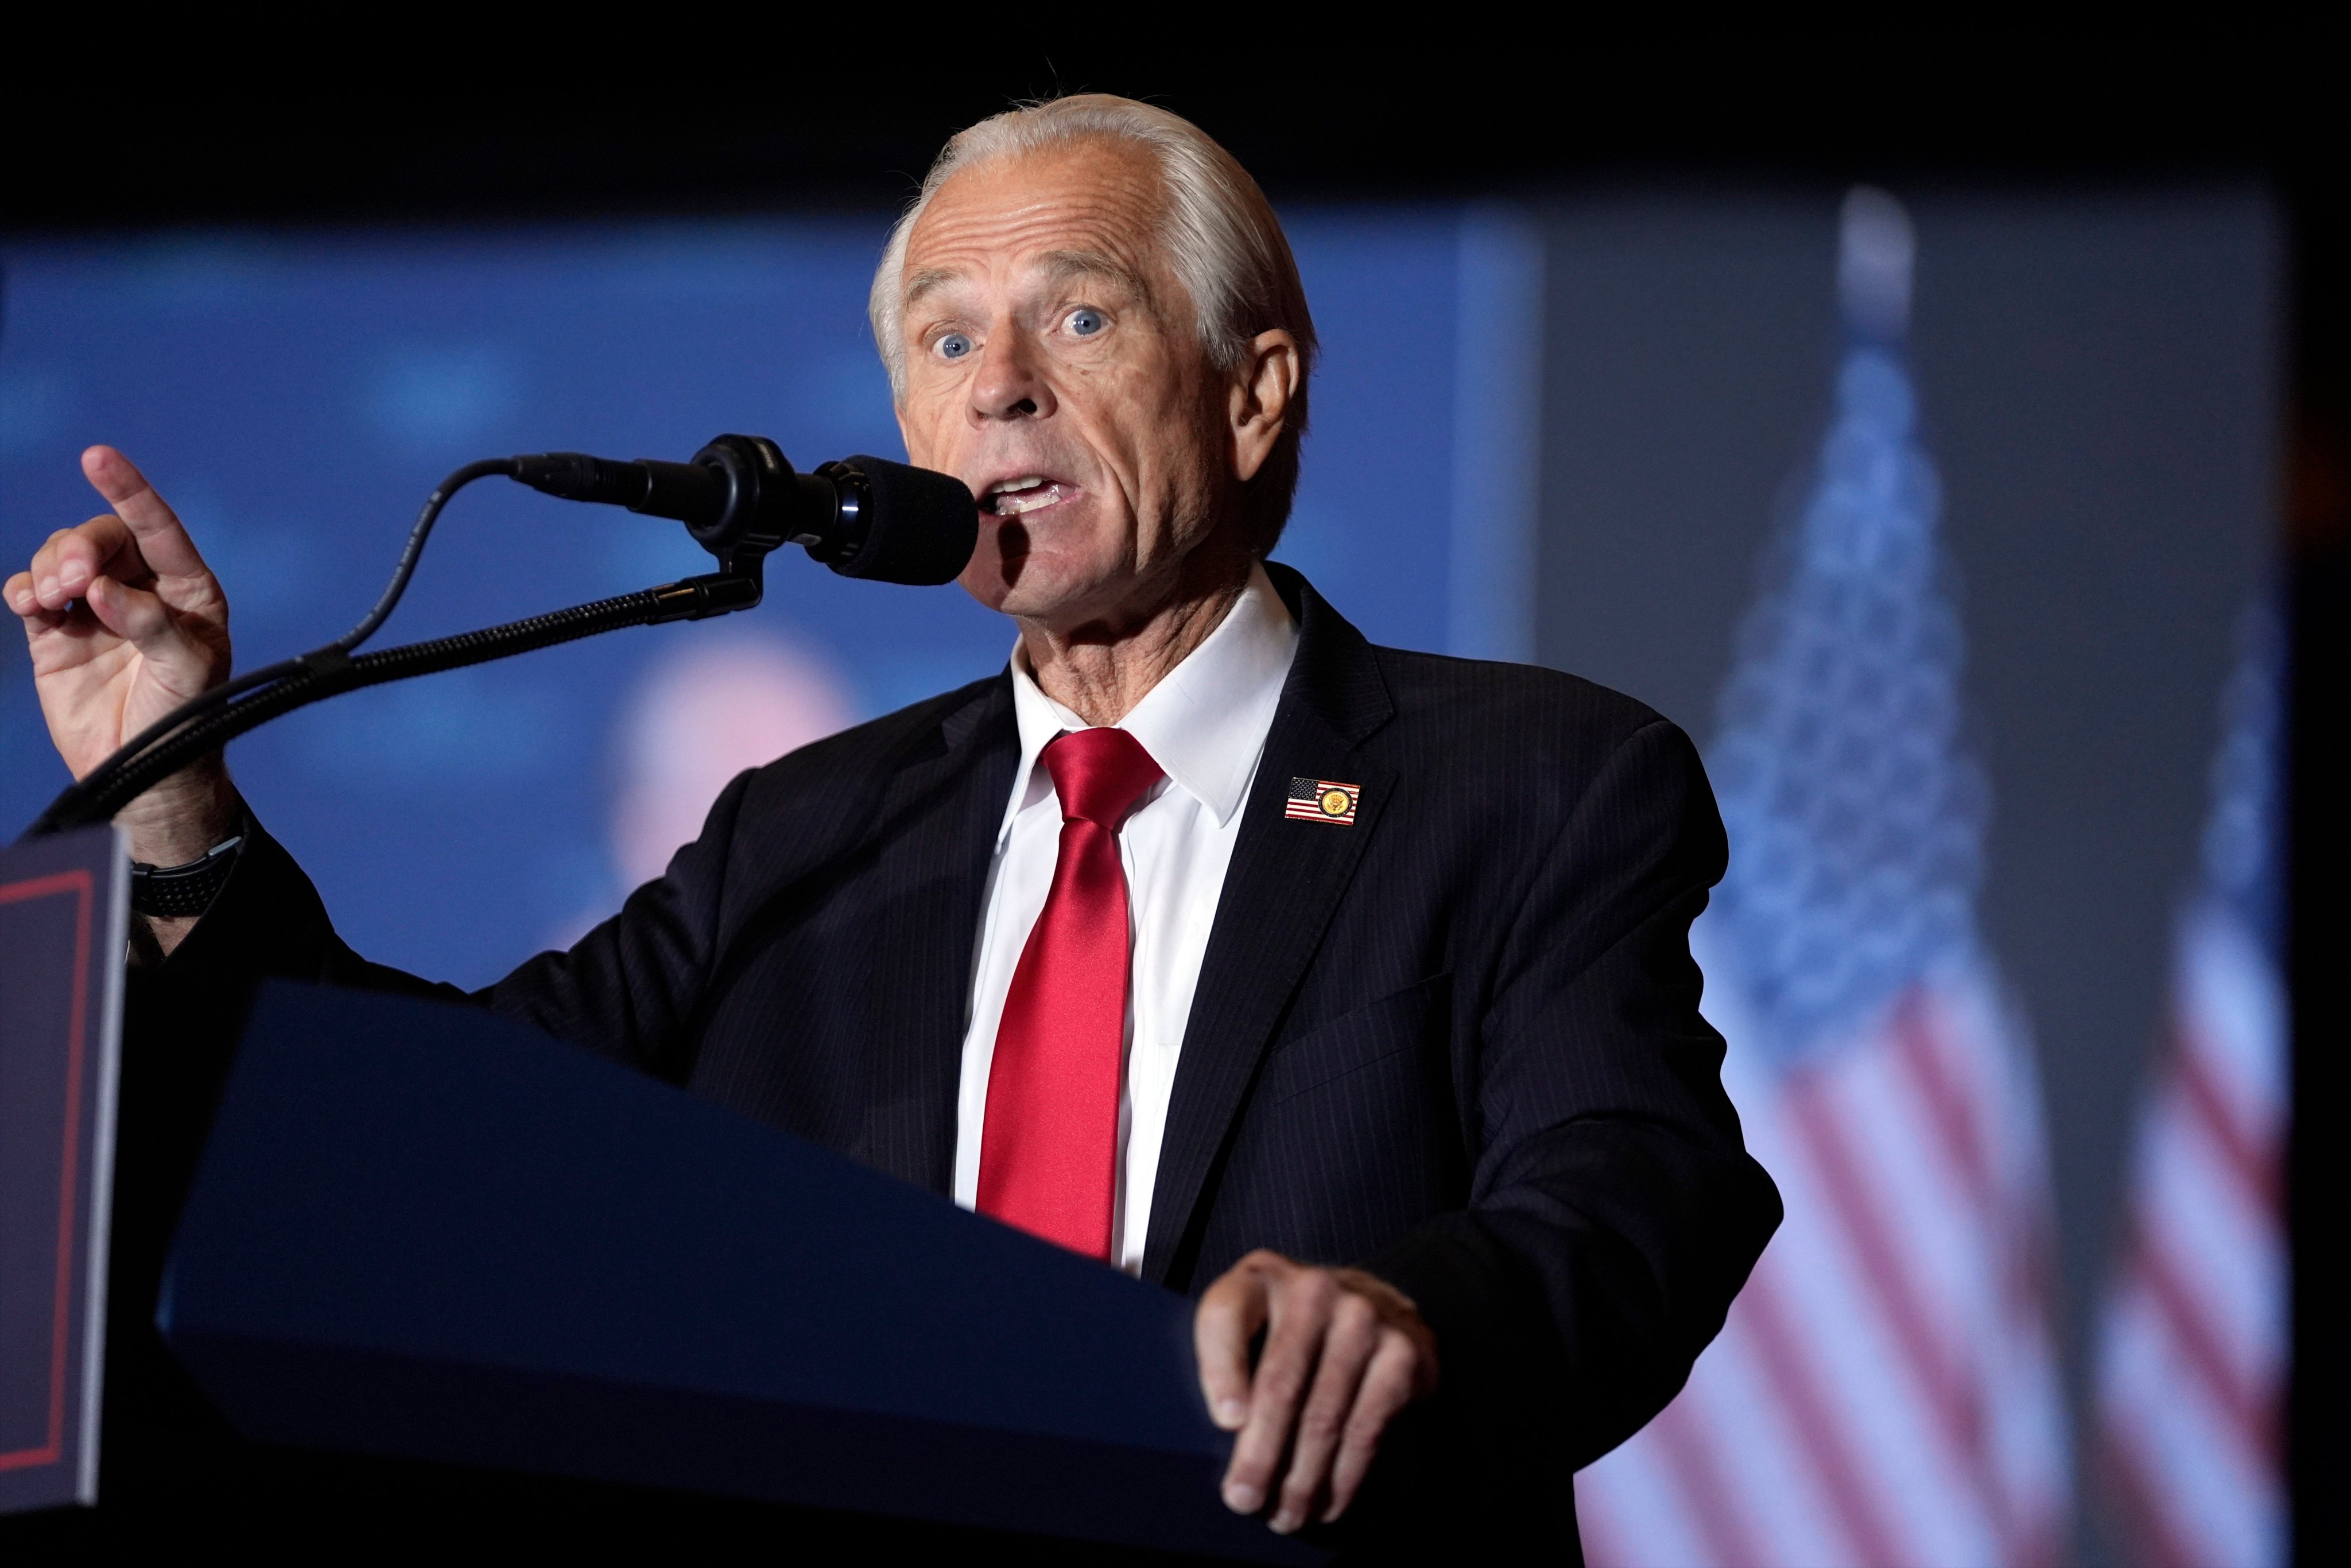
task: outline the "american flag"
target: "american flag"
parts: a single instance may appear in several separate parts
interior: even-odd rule
[[[1829,424],[1799,513],[1766,560],[1765,587],[1743,623],[1709,758],[1733,852],[1724,884],[1692,940],[1708,979],[1706,1012],[1729,1041],[1724,1075],[1753,1150],[1782,1186],[1788,1218],[1684,1392],[1646,1428],[1576,1479],[1588,1558],[1602,1568],[2031,1564],[2056,1559],[2068,1511],[2067,1446],[2044,1286],[2048,1193],[2032,1061],[1975,927],[1986,787],[1960,737],[1962,640],[1938,535],[1940,487],[1917,434],[1916,400],[1902,349],[1914,241],[1907,214],[1890,196],[1864,189],[1846,200],[1838,277],[1847,331]]]
[[[2099,1471],[2109,1517],[2131,1560],[2156,1568],[2256,1568],[2287,1560],[2287,1515],[2281,1465],[2281,1406],[2286,1353],[2286,1249],[2282,1204],[2287,1011],[2277,952],[2277,630],[2271,617],[2249,616],[2245,650],[2223,699],[2223,740],[2214,762],[2199,881],[2177,922],[2168,1033],[2138,1120],[2124,1256],[2104,1312],[2097,1373]]]
[[[1360,790],[1356,785],[1321,779],[1293,778],[1289,788],[1285,818],[1353,826],[1354,822]]]

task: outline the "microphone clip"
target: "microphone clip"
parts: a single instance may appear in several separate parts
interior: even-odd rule
[[[815,559],[845,571],[865,545],[872,518],[872,483],[853,461],[827,463],[812,473],[797,473],[772,440],[731,433],[715,438],[684,464],[649,459],[622,462],[575,452],[532,455],[514,458],[513,477],[545,493],[578,501],[622,506],[636,512],[684,521],[691,536],[716,558],[723,574],[761,580],[764,557],[785,543],[800,544]]]

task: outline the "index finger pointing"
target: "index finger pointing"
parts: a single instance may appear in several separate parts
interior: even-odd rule
[[[128,458],[112,447],[101,444],[86,449],[81,460],[84,475],[131,529],[147,566],[160,576],[193,577],[205,574],[208,568],[175,513]]]

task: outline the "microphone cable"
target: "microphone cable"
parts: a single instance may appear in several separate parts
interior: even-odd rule
[[[248,673],[200,694],[148,727],[57,795],[20,837],[18,842],[106,821],[152,786],[254,727],[295,709],[349,690],[495,660],[633,625],[710,616],[755,606],[763,596],[758,559],[737,569],[552,612],[505,624],[370,653],[353,652],[381,628],[402,601],[441,512],[460,489],[484,477],[517,476],[517,458],[478,460],[452,472],[428,497],[406,540],[390,580],[374,606],[349,632],[319,648]]]

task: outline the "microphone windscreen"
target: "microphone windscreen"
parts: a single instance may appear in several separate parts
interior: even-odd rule
[[[832,564],[835,570],[850,577],[914,585],[939,585],[954,580],[971,559],[977,539],[977,505],[972,493],[960,480],[947,475],[859,454],[844,460],[866,477],[872,502],[872,514],[863,544],[852,559]]]

